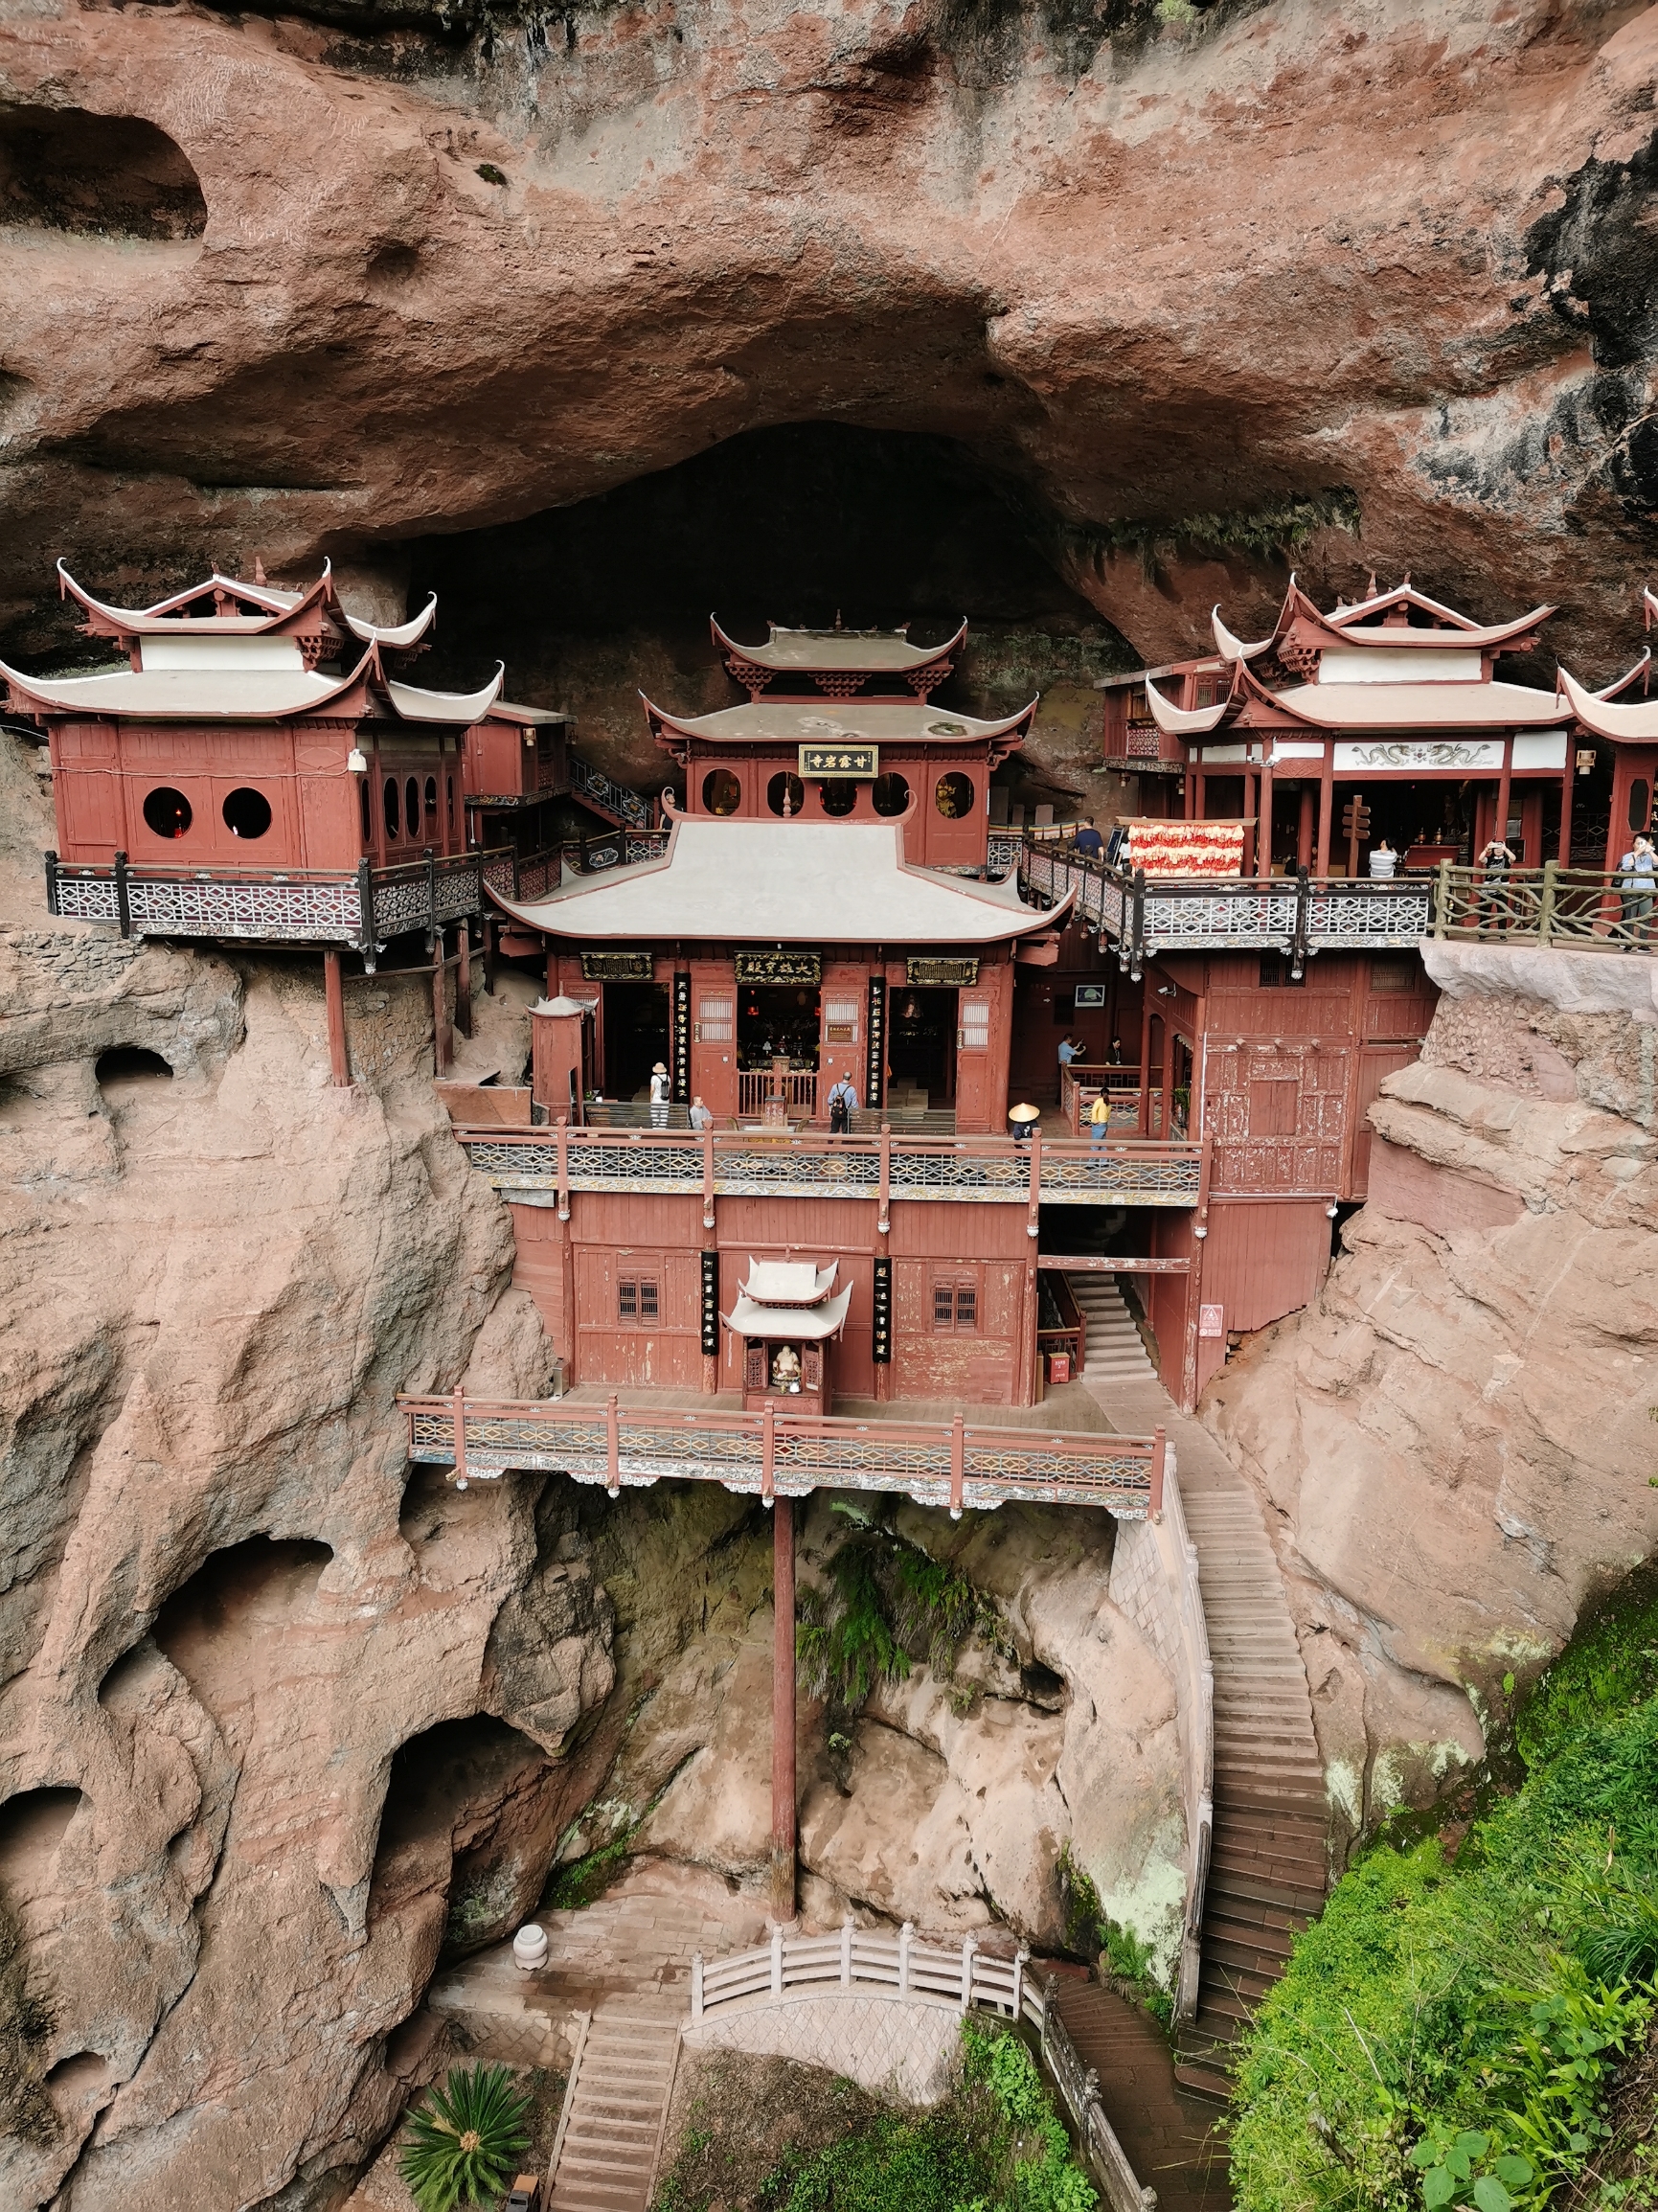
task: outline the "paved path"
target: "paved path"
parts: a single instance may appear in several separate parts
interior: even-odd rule
[[[678,1999],[633,1995],[611,1996],[599,2005],[579,2043],[554,2169],[548,2212],[647,2212],[677,2060],[683,2005]]]
[[[1082,2063],[1099,2073],[1102,2103],[1140,2185],[1156,2191],[1159,2212],[1228,2212],[1231,2202],[1225,2140],[1216,2131],[1214,2103],[1181,2090],[1173,2080],[1169,2044],[1159,2025],[1139,2008],[1095,1983],[1056,1980],[1055,2003]]]

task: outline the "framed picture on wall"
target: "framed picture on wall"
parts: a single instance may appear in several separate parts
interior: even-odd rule
[[[1102,984],[1083,984],[1076,987],[1074,994],[1075,1009],[1079,1012],[1089,1009],[1102,1009],[1106,1002],[1106,987]]]

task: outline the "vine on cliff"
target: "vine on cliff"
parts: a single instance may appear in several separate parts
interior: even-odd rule
[[[40,2145],[57,2138],[58,2120],[42,2082],[44,2053],[55,2024],[51,2006],[29,1989],[20,1933],[9,1904],[0,1896],[0,2134],[12,2134]]]

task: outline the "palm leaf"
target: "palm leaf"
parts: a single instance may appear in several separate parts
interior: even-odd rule
[[[406,2140],[399,2162],[401,2175],[422,2212],[458,2212],[463,2205],[488,2212],[506,2192],[530,2139],[525,2121],[532,2099],[517,2088],[505,2065],[452,2069],[442,2087],[434,2086],[408,2118]]]

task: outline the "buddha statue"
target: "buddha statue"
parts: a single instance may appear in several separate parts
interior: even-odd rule
[[[799,1357],[791,1345],[784,1343],[779,1347],[771,1361],[771,1380],[773,1389],[797,1392],[800,1386],[801,1367]]]

